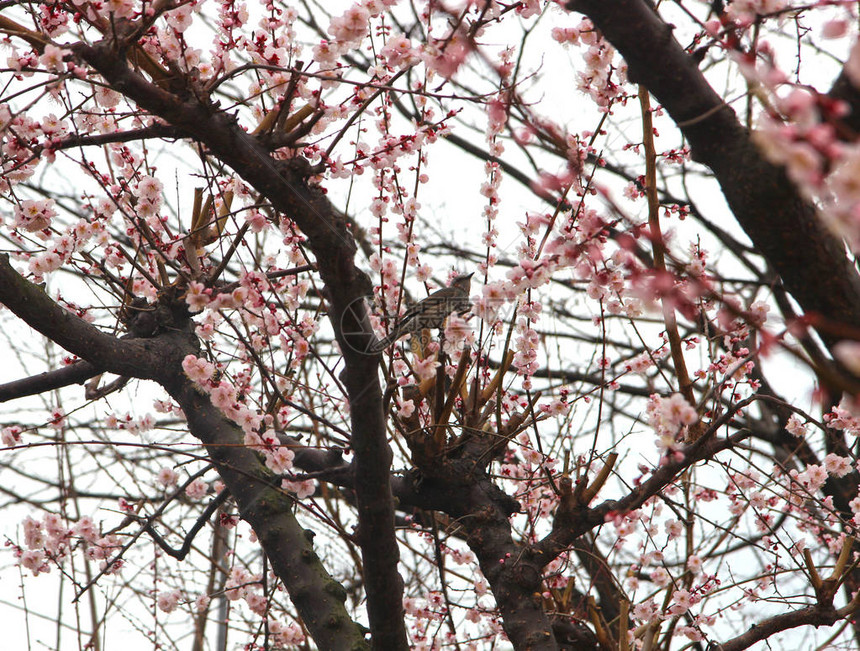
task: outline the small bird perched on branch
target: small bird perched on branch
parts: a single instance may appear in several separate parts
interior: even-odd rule
[[[446,319],[452,313],[463,314],[471,308],[471,303],[469,295],[473,273],[456,277],[450,285],[434,292],[408,309],[394,325],[388,335],[371,346],[370,352],[375,353],[381,352],[392,344],[405,334],[419,332],[424,329],[435,329],[443,327]]]

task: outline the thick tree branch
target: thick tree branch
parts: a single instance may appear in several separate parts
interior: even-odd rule
[[[802,609],[781,614],[764,620],[754,625],[745,633],[723,643],[713,643],[707,648],[712,651],[742,651],[767,638],[779,632],[802,626],[831,626],[849,616],[854,609],[847,606],[841,609],[816,604]]]
[[[159,356],[153,349],[152,340],[130,339],[121,340],[105,333],[60,306],[49,297],[42,288],[24,279],[11,265],[7,253],[0,257],[0,302],[31,327],[44,335],[68,351],[87,361],[92,367],[117,374],[146,379],[154,379],[156,371],[160,366]]]
[[[52,143],[51,150],[57,150],[90,146],[100,146],[112,143],[123,143],[141,140],[147,140],[159,138],[172,139],[180,138],[182,134],[172,126],[161,124],[154,124],[150,126],[117,132],[93,135],[80,135],[76,134],[68,136],[58,142]]]
[[[860,132],[860,91],[854,86],[845,70],[843,69],[830,91],[829,95],[833,98],[846,102],[850,108],[850,112],[839,120],[840,123],[852,131],[848,134],[840,134],[848,140],[853,141]]]
[[[514,542],[509,517],[520,509],[520,504],[499,489],[479,466],[470,459],[439,459],[437,463],[412,473],[405,483],[395,482],[401,501],[424,509],[444,512],[456,520],[460,532],[477,558],[482,572],[489,583],[501,614],[501,623],[515,649],[553,650],[558,648],[549,619],[541,601],[542,581],[541,566],[523,554],[523,548]]]
[[[42,393],[74,384],[80,384],[102,372],[102,371],[86,361],[78,361],[68,366],[0,385],[0,403],[19,398]]]
[[[313,548],[313,532],[302,528],[293,513],[293,501],[278,485],[278,479],[263,464],[259,456],[242,443],[242,430],[213,406],[208,396],[202,394],[186,379],[170,387],[170,393],[184,411],[191,432],[205,444],[208,453],[237,503],[241,515],[253,528],[276,574],[283,582],[316,644],[325,649],[357,649],[366,647],[360,628],[349,618],[345,608],[346,591],[326,571]]]

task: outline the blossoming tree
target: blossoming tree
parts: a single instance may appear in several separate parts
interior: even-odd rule
[[[0,94],[0,299],[6,344],[2,379],[3,621],[34,648],[135,648],[474,648],[607,649],[857,647],[860,642],[858,407],[860,388],[860,280],[853,255],[860,243],[860,55],[856,2],[592,0],[452,3],[369,0],[332,6],[274,0],[74,0],[0,3],[0,32],[7,57]],[[472,310],[374,353],[408,306],[462,273],[472,273]]]

